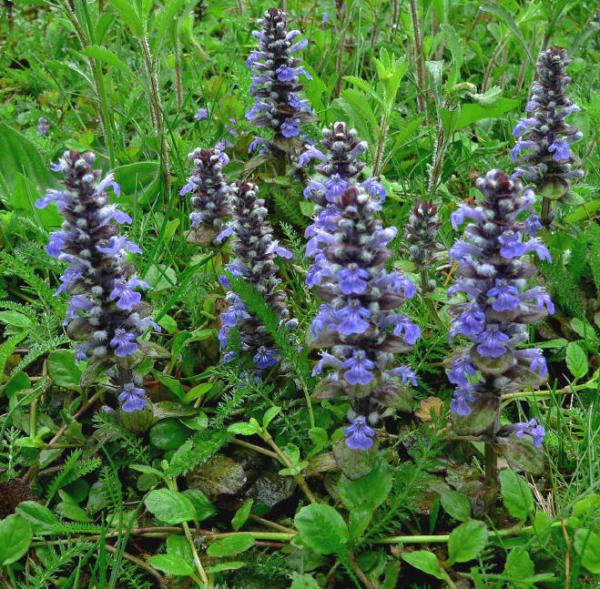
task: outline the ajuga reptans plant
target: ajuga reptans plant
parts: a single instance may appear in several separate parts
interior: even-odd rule
[[[256,185],[249,182],[238,181],[233,188],[232,200],[233,218],[231,224],[234,236],[233,243],[234,260],[227,266],[227,270],[236,278],[253,287],[262,297],[272,312],[278,316],[282,327],[290,329],[296,326],[295,320],[289,320],[289,311],[286,305],[284,292],[279,288],[281,281],[276,261],[277,257],[289,259],[293,254],[274,239],[271,227],[267,219],[268,212],[262,199],[258,198],[258,189]],[[239,339],[240,351],[250,357],[257,374],[274,366],[280,359],[272,337],[266,328],[256,316],[250,312],[238,294],[230,290],[225,297],[230,306],[221,316],[222,325],[219,336],[222,349],[228,347],[234,326]],[[230,350],[224,356],[225,362],[233,359],[236,351]],[[222,281],[225,287],[230,286],[227,278],[223,276]]]
[[[496,485],[496,462],[498,453],[502,453],[509,461],[518,454],[514,439],[540,446],[544,430],[534,421],[501,428],[499,422],[499,409],[502,395],[529,386],[537,386],[545,381],[547,374],[546,362],[540,349],[523,347],[529,339],[528,326],[555,311],[551,299],[543,288],[531,283],[538,270],[528,259],[528,254],[535,254],[540,260],[551,261],[548,250],[538,238],[526,238],[532,231],[530,216],[536,196],[530,189],[524,191],[520,179],[508,177],[503,171],[493,170],[475,183],[483,196],[475,206],[463,204],[450,216],[455,229],[467,219],[473,221],[465,227],[463,239],[456,242],[450,251],[450,257],[458,264],[456,272],[457,280],[450,290],[451,295],[461,293],[466,300],[452,304],[450,310],[453,318],[450,336],[463,336],[471,343],[448,360],[447,372],[450,382],[456,385],[451,408],[458,433],[481,436],[486,445],[486,477],[491,487]]]
[[[52,170],[63,173],[65,190],[52,190],[35,204],[42,209],[52,202],[56,203],[64,218],[61,229],[52,233],[46,250],[49,255],[70,264],[61,277],[61,285],[55,294],[66,292],[71,296],[66,317],[67,331],[71,338],[79,342],[76,351],[77,359],[100,363],[107,369],[114,385],[118,388],[120,401],[125,412],[142,410],[146,404],[146,396],[140,380],[133,373],[140,347],[139,337],[151,327],[159,328],[150,318],[151,307],[141,301],[140,289],[145,289],[149,286],[137,277],[128,259],[128,253],[141,253],[140,248],[120,233],[120,225],[131,223],[131,218],[114,204],[110,204],[107,189],[111,188],[118,197],[120,190],[111,173],[99,182],[101,171],[92,167],[96,156],[91,152],[81,154],[75,151],[66,151]]]
[[[231,188],[225,179],[222,170],[229,162],[228,156],[217,148],[210,149],[197,149],[189,154],[189,158],[194,164],[194,171],[180,192],[181,196],[190,193],[193,210],[190,216],[192,229],[188,235],[188,239],[196,243],[203,244],[214,242],[219,243],[231,234],[231,229],[226,223],[226,219],[231,215],[231,206],[230,202]]]
[[[578,106],[572,102],[567,89],[571,79],[566,73],[566,69],[570,62],[565,49],[554,47],[540,53],[537,63],[537,79],[533,85],[530,99],[525,109],[529,116],[520,120],[515,127],[513,133],[518,140],[510,156],[518,165],[515,175],[535,184],[537,194],[543,197],[542,206],[542,221],[545,225],[552,221],[551,201],[565,202],[571,198],[570,189],[571,180],[582,176],[583,172],[580,168],[580,161],[571,148],[571,144],[582,138],[582,132],[565,120],[569,115],[580,110]]]
[[[272,144],[262,138],[256,138],[250,149],[262,148],[283,152],[293,152],[293,141],[301,134],[301,124],[312,119],[311,109],[308,101],[299,97],[303,87],[299,80],[301,74],[310,79],[309,75],[302,66],[302,60],[294,55],[307,45],[307,40],[296,40],[301,33],[297,30],[288,31],[288,22],[286,13],[276,8],[269,8],[259,22],[261,30],[252,32],[259,41],[259,48],[252,51],[246,63],[252,69],[253,77],[250,93],[255,99],[255,103],[245,116],[257,127],[273,129],[274,135]]]
[[[355,130],[348,130],[344,123],[339,122],[323,132],[323,151],[311,146],[299,159],[302,166],[312,159],[320,161],[316,168],[319,173],[306,187],[305,196],[316,204],[314,222],[307,230],[307,256],[315,258],[306,283],[315,288],[324,301],[311,327],[312,347],[324,349],[314,371],[315,376],[324,374],[317,393],[320,398],[343,395],[349,398],[352,408],[349,418],[352,424],[345,430],[346,445],[353,450],[368,450],[373,445],[375,433],[374,428],[381,416],[405,405],[409,385],[416,386],[416,375],[409,366],[395,366],[394,354],[408,351],[420,335],[419,328],[405,316],[396,312],[406,299],[414,296],[416,289],[410,279],[395,271],[387,272],[385,266],[391,255],[388,244],[397,234],[396,228],[384,228],[377,216],[386,192],[379,182],[372,178],[360,183],[358,177],[365,165],[357,159],[367,148],[366,142],[358,141]]]

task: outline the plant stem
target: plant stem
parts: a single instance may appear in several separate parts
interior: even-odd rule
[[[345,50],[347,30],[348,26],[345,0],[336,0],[337,16],[337,21],[340,25],[341,29],[341,34],[339,37],[339,42],[336,60],[336,72],[338,73],[338,77],[335,88],[334,95],[336,99],[340,97],[343,80],[343,57]]]
[[[498,471],[497,467],[498,455],[495,447],[499,416],[499,410],[496,418],[487,433],[486,439],[484,443],[484,483],[485,487],[484,500],[486,508],[489,511],[495,504],[498,492],[499,483],[498,482]]]
[[[542,224],[546,227],[550,224],[549,220],[551,208],[551,200],[544,197],[542,200],[541,216],[541,220]]]
[[[425,99],[426,93],[426,76],[425,63],[422,38],[418,14],[418,9],[416,0],[409,0],[409,7],[413,30],[414,55],[417,74],[418,91],[417,98],[417,112],[425,114],[425,125],[428,124],[427,108]]]
[[[429,283],[429,278],[428,273],[426,268],[422,268],[420,272],[421,286],[422,293],[422,297],[426,305],[427,306],[434,321],[441,329],[446,328],[440,317],[434,304],[434,303],[428,295]]]
[[[149,96],[150,108],[155,129],[161,143],[160,156],[166,195],[170,201],[171,185],[171,177],[169,161],[169,153],[160,94],[158,79],[154,70],[153,59],[151,53],[149,44],[146,36],[142,36],[139,41],[148,78],[150,94]]]
[[[178,20],[175,21],[174,40],[175,61],[176,95],[177,105],[178,109],[182,109],[183,105],[183,85],[182,70],[181,47],[179,39],[179,35]]]
[[[366,575],[357,562],[353,554],[349,554],[349,561],[354,571],[359,578],[367,589],[375,589],[375,587]]]
[[[267,431],[262,437],[273,449],[277,455],[280,462],[287,468],[293,468],[293,465],[287,456],[279,447]],[[318,503],[317,499],[311,490],[303,476],[299,473],[294,476],[295,481],[302,490],[311,503]]]

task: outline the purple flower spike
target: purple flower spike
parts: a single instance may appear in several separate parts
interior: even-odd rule
[[[128,388],[133,378],[131,358],[139,349],[139,339],[149,328],[159,328],[151,319],[149,306],[142,303],[141,294],[135,289],[146,289],[150,286],[136,277],[127,253],[141,253],[141,248],[120,233],[121,225],[131,223],[131,217],[109,202],[109,189],[118,197],[121,189],[110,173],[101,180],[101,171],[92,167],[96,156],[90,152],[81,154],[75,151],[66,151],[53,169],[64,174],[65,191],[51,191],[35,204],[42,208],[55,201],[64,218],[62,230],[51,235],[47,250],[49,254],[70,264],[61,277],[61,285],[54,294],[68,293],[71,297],[66,315],[67,333],[79,343],[76,348],[77,361],[88,359],[92,362],[107,362],[114,366],[106,371],[114,385],[122,390],[124,411],[134,411],[143,406],[143,389]]]
[[[263,297],[268,306],[278,315],[282,329],[289,324],[289,311],[285,302],[285,296],[280,287],[279,268],[276,261],[277,256],[289,260],[293,254],[273,238],[272,229],[267,219],[267,211],[264,200],[258,198],[258,188],[255,184],[238,181],[232,188],[231,202],[232,218],[230,228],[233,234],[233,251],[236,259],[227,265],[227,270],[234,276],[253,286]],[[273,340],[258,318],[250,313],[237,294],[229,292],[226,297],[230,307],[221,315],[222,327],[219,336],[221,348],[225,349],[229,345],[232,327],[237,329],[242,350],[248,353],[258,376],[263,371],[277,364],[280,359]],[[232,288],[225,276],[223,283],[226,288]]]
[[[373,439],[375,436],[375,431],[367,425],[365,416],[358,416],[352,420],[352,424],[343,431],[346,437],[345,443],[348,447],[353,450],[365,451],[370,449],[373,444]]]
[[[257,127],[272,129],[275,133],[275,142],[271,144],[265,141],[262,145],[268,145],[268,149],[263,149],[263,153],[277,152],[276,141],[291,140],[299,136],[302,124],[312,119],[311,110],[306,101],[300,98],[303,87],[299,80],[301,76],[312,79],[302,66],[302,60],[294,55],[306,46],[306,41],[295,41],[300,31],[287,31],[288,21],[286,13],[276,8],[270,8],[264,14],[263,18],[258,21],[262,31],[254,31],[254,35],[259,41],[259,48],[252,51],[246,63],[252,69],[253,77],[250,93],[255,99],[254,105],[246,114],[247,119]],[[253,147],[260,145],[253,141]]]
[[[408,351],[420,336],[420,329],[406,317],[395,311],[417,292],[415,285],[398,271],[387,272],[386,262],[391,256],[388,244],[397,234],[396,228],[384,228],[378,216],[386,192],[378,180],[359,178],[365,166],[358,158],[367,150],[367,145],[341,121],[323,131],[322,147],[308,147],[300,163],[316,162],[317,177],[309,181],[303,194],[316,205],[313,222],[306,230],[307,243],[306,256],[315,259],[306,279],[309,287],[317,287],[317,292],[325,300],[311,326],[311,346],[327,350],[314,368],[313,375],[322,375],[323,390],[332,389],[332,394],[347,394],[355,412],[369,415],[369,419],[376,421],[380,411],[390,411],[397,407],[397,396],[409,393],[408,384],[417,385],[416,376],[409,366],[394,367],[394,353]],[[360,441],[349,441],[349,447],[360,445]],[[370,446],[372,442],[368,437],[361,444]]]
[[[525,109],[530,116],[519,121],[512,134],[519,139],[510,157],[519,165],[515,174],[534,184],[537,192],[542,196],[563,202],[567,200],[571,181],[582,176],[581,162],[571,149],[571,144],[582,139],[582,133],[566,120],[568,116],[580,110],[572,101],[568,92],[568,86],[571,80],[566,71],[571,61],[568,57],[566,50],[559,47],[552,47],[540,53],[536,64],[537,78],[531,89],[531,98]],[[548,209],[543,224],[547,225],[552,219],[555,212]]]
[[[461,293],[462,299],[451,305],[450,313],[452,317],[451,335],[467,338],[467,347],[449,359],[447,367],[448,380],[457,386],[450,407],[454,414],[465,418],[480,407],[490,408],[489,395],[501,397],[503,393],[519,390],[524,386],[539,386],[547,376],[547,367],[541,350],[521,348],[528,338],[527,324],[537,321],[555,309],[544,288],[527,284],[536,276],[536,268],[529,260],[528,254],[535,253],[541,259],[549,259],[548,251],[537,238],[530,239],[527,225],[534,197],[531,191],[524,191],[520,178],[510,178],[503,171],[493,170],[477,181],[477,185],[483,196],[476,207],[468,209],[479,212],[468,216],[472,222],[464,229],[463,240],[454,245],[454,251],[461,250],[453,257],[457,261],[456,284],[450,290],[451,295]],[[498,430],[497,418],[487,431],[468,432],[472,434],[486,434],[488,439],[502,434],[507,429]]]
[[[231,188],[227,182],[223,173],[223,168],[229,164],[229,158],[225,153],[216,147],[211,149],[197,149],[190,153],[188,157],[194,164],[194,169],[186,184],[178,193],[182,196],[190,193],[193,211],[190,215],[192,232],[189,238],[193,242],[203,244],[213,243],[218,245],[232,234],[231,229],[227,227],[226,220],[231,214]]]

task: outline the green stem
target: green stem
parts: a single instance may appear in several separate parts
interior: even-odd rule
[[[549,219],[551,208],[551,200],[544,197],[542,201],[541,216],[541,220],[542,224],[546,227],[550,224]]]
[[[287,468],[293,468],[293,465],[287,456],[279,447],[267,431],[265,434],[261,436],[273,449],[277,455],[280,462]],[[311,503],[319,503],[316,497],[312,492],[303,476],[299,473],[294,476],[295,481],[302,490]]]
[[[426,268],[422,268],[420,273],[422,296],[423,300],[428,308],[433,319],[437,326],[443,329],[445,328],[445,326],[441,319],[433,302],[428,295],[429,283],[429,276]]]

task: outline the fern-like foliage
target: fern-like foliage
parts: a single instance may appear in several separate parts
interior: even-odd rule
[[[98,412],[93,416],[93,422],[96,429],[96,436],[102,440],[114,442],[118,442],[120,446],[132,460],[139,462],[150,462],[150,458],[147,447],[140,438],[125,429],[117,420],[113,414]]]
[[[232,435],[225,430],[221,429],[213,432],[207,431],[197,432],[186,445],[182,447],[172,461],[167,472],[168,476],[175,477],[181,476],[207,461],[232,439]]]
[[[0,251],[0,257],[3,274],[12,277],[16,276],[22,280],[28,285],[29,289],[35,293],[40,301],[48,308],[53,310],[59,316],[63,316],[66,309],[65,303],[54,295],[54,291],[50,287],[44,280],[37,275],[32,267],[14,256],[4,251]]]
[[[42,549],[37,550],[37,560],[32,559],[27,580],[27,585],[22,589],[47,589],[51,587],[57,586],[59,575],[77,559],[81,558],[87,551],[92,549],[94,545],[83,541],[79,541],[66,544],[60,544],[57,546],[47,546]]]
[[[307,219],[303,215],[301,211],[298,199],[287,192],[274,191],[272,195],[274,199],[276,207],[276,211],[284,222],[289,222],[299,227],[305,227],[307,224]]]
[[[66,344],[70,341],[66,336],[58,336],[53,338],[33,344],[30,348],[28,352],[12,370],[12,374],[15,374],[26,369],[30,365],[42,356]]]
[[[59,473],[54,478],[48,488],[46,504],[48,505],[56,494],[62,488],[83,477],[97,469],[102,465],[101,460],[98,458],[82,461],[80,460],[83,453],[82,449],[76,449],[68,457]]]

